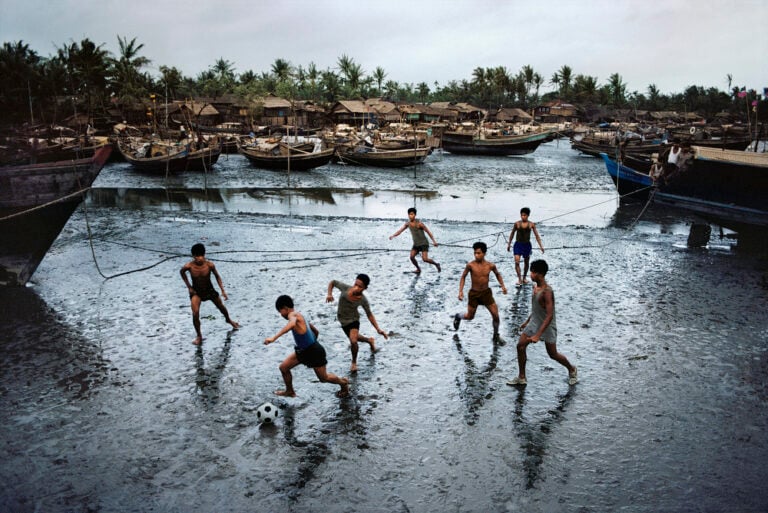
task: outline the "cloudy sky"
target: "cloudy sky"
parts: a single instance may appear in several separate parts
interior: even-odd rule
[[[278,57],[305,68],[312,61],[321,70],[335,68],[341,54],[352,58],[369,75],[378,65],[387,72],[386,80],[417,84],[425,81],[431,89],[453,80],[471,80],[473,68],[504,66],[512,75],[528,64],[544,77],[546,84],[541,93],[552,89],[548,79],[565,64],[571,67],[574,73],[596,77],[601,86],[612,73],[620,73],[629,91],[646,92],[649,84],[655,84],[662,93],[682,92],[688,85],[728,89],[727,74],[733,76],[733,85],[759,90],[768,85],[768,1],[762,0],[511,0],[182,0],[0,0],[0,42],[23,41],[44,57],[52,54],[65,43],[88,38],[117,54],[117,35],[145,44],[141,54],[152,60],[150,72],[156,75],[158,65],[177,66],[185,75],[194,77],[221,57],[233,63],[237,72],[267,72]]]

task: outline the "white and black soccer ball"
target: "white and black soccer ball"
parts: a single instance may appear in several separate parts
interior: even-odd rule
[[[257,422],[265,424],[270,424],[274,423],[277,418],[279,414],[279,410],[276,406],[269,402],[265,402],[257,408],[256,412],[257,418]]]

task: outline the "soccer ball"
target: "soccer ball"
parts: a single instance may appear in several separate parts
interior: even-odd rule
[[[269,424],[273,424],[279,415],[279,411],[276,406],[275,406],[269,402],[265,402],[257,408],[256,412],[258,423]]]

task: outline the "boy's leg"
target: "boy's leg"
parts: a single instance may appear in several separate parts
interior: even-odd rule
[[[275,394],[280,396],[295,397],[296,395],[292,385],[292,376],[291,369],[295,367],[300,363],[295,352],[293,352],[280,364],[279,369],[280,371],[286,386],[285,390],[279,390],[275,391]]]
[[[436,267],[438,272],[441,272],[441,268],[440,264],[429,258],[428,253],[428,251],[424,251],[421,253],[422,261],[429,263],[435,266]]]
[[[486,307],[492,315],[492,320],[494,339],[497,339],[499,335],[500,318],[497,305],[498,304],[494,303]]]
[[[531,344],[530,339],[527,335],[521,333],[517,346],[517,351],[519,372],[518,377],[523,380],[527,379],[526,378],[526,371],[527,355],[526,353],[527,345]]]
[[[350,372],[355,372],[358,370],[357,365],[357,357],[359,349],[358,344],[359,330],[354,328],[349,331],[348,337],[350,342],[350,349],[352,357],[352,363],[350,368]]]
[[[529,283],[528,276],[529,267],[530,259],[530,253],[524,257],[524,266],[523,279],[523,283]]]
[[[198,345],[202,343],[203,338],[201,333],[200,312],[201,298],[197,295],[193,295],[190,299],[190,303],[192,312],[192,316],[193,324],[197,337],[193,340],[193,344]]]
[[[556,361],[568,369],[569,374],[574,373],[575,369],[574,365],[573,367],[565,355],[557,351],[556,343],[549,343],[545,343],[547,352],[550,358]]]
[[[421,271],[419,266],[415,258],[417,254],[418,253],[416,249],[412,249],[410,252],[410,257],[409,255],[410,260],[415,267],[416,267],[416,271],[413,272],[417,273],[420,273]]]
[[[517,275],[518,279],[516,285],[520,285],[523,283],[523,279],[521,275],[520,260],[521,256],[520,254],[516,254],[514,255],[515,261],[515,271]]]
[[[225,317],[225,321],[231,325],[234,329],[238,329],[240,327],[238,323],[232,320],[229,316],[228,310],[226,309],[220,296],[215,296],[212,300],[219,310]]]
[[[346,397],[349,393],[349,380],[346,378],[342,378],[332,373],[327,372],[326,366],[314,368],[316,375],[321,382],[327,382],[336,384],[341,387],[337,394],[340,397]]]

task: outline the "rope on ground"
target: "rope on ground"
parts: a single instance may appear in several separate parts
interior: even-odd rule
[[[252,264],[257,263],[272,263],[313,262],[334,259],[359,257],[377,253],[399,252],[404,250],[400,249],[380,248],[331,248],[327,249],[290,250],[291,253],[334,253],[334,255],[297,258],[259,259],[258,260],[228,259],[216,258],[219,262]],[[84,208],[86,224],[92,257],[99,275],[106,280],[151,269],[167,261],[188,256],[180,253],[175,253],[161,259],[153,264],[140,268],[122,272],[108,276],[103,273],[99,266],[94,247],[94,240],[89,221],[87,205],[84,200]],[[440,246],[466,248],[462,243],[495,236],[494,242],[487,247],[492,248],[498,244],[500,239],[505,241],[505,230],[440,244]],[[651,189],[648,200],[643,208],[627,229],[628,232],[635,226],[645,212],[652,201],[655,189],[651,186],[625,194],[619,199]],[[228,250],[224,251],[209,251],[207,255],[218,255],[238,253],[263,254],[285,254],[286,250]],[[615,201],[615,197],[611,199],[593,204],[542,220],[537,224],[542,224],[548,221],[597,206],[610,201]],[[618,237],[605,244],[595,245],[562,246],[548,249],[549,250],[596,248],[607,246],[623,239]],[[103,242],[155,253],[168,254],[169,252],[120,242],[103,240]],[[87,192],[89,187],[71,195]],[[337,253],[346,253],[341,256]]]

